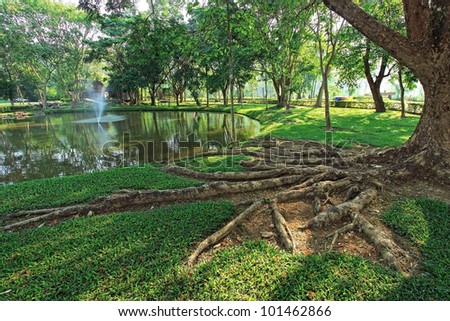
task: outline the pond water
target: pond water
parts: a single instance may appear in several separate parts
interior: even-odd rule
[[[190,155],[195,151],[208,150],[228,145],[231,141],[231,120],[230,115],[219,113],[191,112],[117,112],[112,115],[107,113],[101,123],[86,121],[93,118],[93,113],[73,113],[36,117],[25,120],[0,120],[0,184],[50,177],[56,177],[100,170],[108,168],[141,165],[148,162],[165,160]],[[238,140],[246,140],[259,134],[259,123],[247,117],[237,115],[235,122]]]

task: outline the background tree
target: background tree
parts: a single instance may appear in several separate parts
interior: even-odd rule
[[[356,87],[360,79],[364,77],[369,85],[375,106],[376,112],[385,112],[386,110],[381,91],[381,86],[384,79],[391,76],[393,64],[390,55],[384,50],[375,45],[354,29],[349,26],[342,34],[345,40],[346,46],[337,53],[337,58],[339,69],[339,81],[351,88]]]
[[[311,19],[312,11],[310,10],[312,5],[309,1],[287,0],[274,1],[248,0],[243,2],[253,13],[255,17],[255,22],[254,33],[255,37],[254,44],[259,55],[259,62],[263,70],[271,79],[276,93],[278,102],[277,107],[288,107],[288,97],[293,85],[294,78],[297,73],[299,65],[303,58],[301,54],[302,47],[306,45],[307,41],[306,35],[307,31],[307,25]]]
[[[330,101],[328,83],[328,79],[337,52],[339,48],[343,43],[341,35],[341,32],[344,26],[345,21],[335,14],[330,11],[324,11],[322,7],[318,6],[316,9],[315,15],[311,24],[311,29],[312,29],[316,39],[316,43],[319,56],[319,63],[322,81],[322,85],[321,85],[325,99],[325,112],[326,130],[328,131],[332,130],[330,111]],[[320,93],[318,99],[316,106],[320,106]]]
[[[397,63],[396,68],[396,72],[391,78],[391,83],[398,89],[398,93],[400,98],[401,106],[401,118],[406,118],[406,109],[405,94],[406,90],[412,90],[416,88],[418,80],[412,72],[408,69],[401,65],[402,64]]]
[[[386,51],[373,43],[353,28],[348,27],[343,34],[346,40],[346,47],[339,52],[341,66],[340,70],[341,76],[341,80],[351,87],[353,82],[361,77],[365,77],[371,91],[375,106],[376,112],[383,112],[387,110],[381,93],[381,87],[383,80],[392,75],[392,70],[394,66],[394,61]],[[399,31],[404,30],[404,23],[400,18],[403,14],[401,4],[398,0],[388,0],[375,3],[372,1],[363,1],[362,6],[368,12],[391,27]]]

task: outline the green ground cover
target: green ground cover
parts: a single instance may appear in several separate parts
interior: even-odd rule
[[[206,172],[210,173],[217,172],[239,172],[243,171],[243,167],[239,165],[239,162],[244,161],[251,160],[252,158],[247,156],[239,155],[232,155],[228,156],[219,156],[201,157],[179,161],[177,165],[185,167],[201,172]]]
[[[262,126],[261,135],[269,135],[280,138],[296,140],[312,140],[332,143],[337,145],[348,146],[355,144],[362,144],[377,147],[398,146],[407,141],[418,124],[419,116],[409,114],[407,118],[401,119],[399,111],[388,111],[384,113],[376,113],[372,110],[344,108],[331,108],[332,122],[334,129],[331,135],[326,135],[325,131],[324,112],[323,108],[313,108],[301,107],[293,108],[288,114],[283,110],[270,110],[266,111],[260,106],[236,107],[238,112],[260,121]]]
[[[100,196],[108,195],[115,191],[123,189],[163,189],[180,188],[200,185],[201,183],[193,180],[172,176],[161,171],[156,165],[152,166],[148,165],[143,167],[136,167],[120,168],[97,172],[71,176],[37,180],[23,182],[10,185],[0,186],[0,215],[22,210],[29,210],[45,208],[50,208],[86,202],[90,201]]]
[[[195,243],[216,229],[231,217],[235,208],[230,202],[204,202],[185,205],[176,205],[145,212],[125,213],[72,220],[56,226],[14,233],[0,233],[2,251],[0,293],[11,290],[2,296],[1,300],[446,300],[450,299],[448,270],[449,256],[448,244],[449,206],[441,202],[428,200],[410,200],[397,203],[382,216],[387,223],[392,225],[397,232],[420,238],[419,247],[424,257],[424,273],[408,278],[377,264],[355,256],[333,253],[306,255],[293,255],[273,247],[265,241],[250,242],[216,251],[211,261],[201,263],[192,271],[187,270],[183,263]],[[398,213],[405,213],[410,218],[397,220]]]
[[[450,277],[449,273],[450,263],[450,251],[449,247],[450,241],[450,206],[442,202],[425,199],[414,199],[400,202],[395,205],[382,215],[383,220],[395,230],[399,235],[403,236],[419,249],[424,258],[423,269],[423,273],[407,279],[399,290],[399,298],[405,300],[412,298],[419,300],[450,300]]]

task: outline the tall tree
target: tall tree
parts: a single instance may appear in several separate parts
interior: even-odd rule
[[[415,155],[408,160],[428,171],[434,169],[440,174],[440,178],[448,180],[448,170],[450,166],[450,28],[450,2],[446,0],[403,0],[403,5],[407,34],[406,36],[380,22],[351,0],[324,0],[325,4],[332,10],[339,14],[357,29],[372,41],[386,50],[402,64],[407,67],[416,75],[423,86],[425,93],[425,104],[420,121],[413,135],[401,149],[399,155]],[[446,172],[446,176],[442,175],[442,171]]]
[[[341,32],[344,26],[344,20],[337,15],[330,11],[324,12],[320,6],[318,6],[312,24],[312,29],[316,39],[317,48],[319,53],[319,63],[322,80],[321,88],[325,97],[325,111],[326,131],[332,131],[330,109],[330,98],[329,93],[328,80],[339,46],[343,43],[342,41]]]
[[[394,65],[390,56],[387,52],[374,44],[353,28],[349,27],[342,33],[345,40],[346,46],[338,52],[337,57],[339,72],[339,82],[346,85],[350,88],[354,88],[360,78],[365,77],[371,91],[375,107],[376,112],[385,112],[386,110],[381,91],[381,87],[383,80],[390,76]]]
[[[230,89],[231,111],[231,122],[232,130],[231,134],[232,142],[232,146],[235,147],[237,142],[237,139],[235,127],[234,101],[234,74],[233,47],[232,24],[232,11],[230,2],[233,0],[226,0],[227,22],[228,51],[229,59],[229,85]]]

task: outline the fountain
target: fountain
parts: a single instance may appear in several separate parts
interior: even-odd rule
[[[123,116],[111,115],[105,116],[103,115],[106,103],[105,102],[105,86],[99,81],[92,81],[92,89],[88,90],[89,98],[85,99],[85,100],[93,103],[96,116],[95,118],[91,118],[78,121],[75,123],[99,123],[97,124],[104,123],[115,122],[124,120],[127,117]]]

